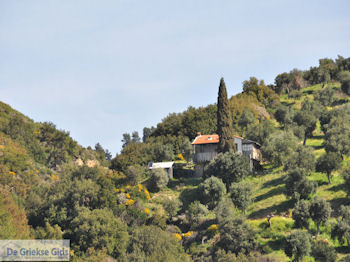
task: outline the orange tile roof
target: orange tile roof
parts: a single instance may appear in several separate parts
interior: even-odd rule
[[[215,134],[211,135],[203,135],[197,136],[193,142],[191,143],[195,145],[198,144],[204,144],[219,143],[219,135]]]
[[[213,135],[200,135],[196,137],[192,143],[193,145],[200,144],[212,144],[219,143],[219,135],[215,134],[211,134]],[[235,138],[243,139],[242,137],[234,135]]]

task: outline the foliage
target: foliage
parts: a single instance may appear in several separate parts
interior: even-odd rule
[[[341,84],[341,88],[343,92],[349,95],[350,95],[350,72],[348,71],[344,71],[340,73],[339,76]]]
[[[169,180],[168,174],[165,170],[161,168],[156,168],[158,169],[152,169],[152,171],[150,179],[150,186],[154,191],[158,191],[165,187],[168,184]]]
[[[143,176],[145,172],[145,169],[139,166],[129,166],[126,171],[125,173],[127,182],[131,185],[135,185],[139,184],[142,180]]]
[[[216,218],[218,223],[224,223],[224,221],[232,219],[236,217],[236,213],[235,208],[231,199],[227,198],[223,198],[218,204],[215,209]]]
[[[216,246],[223,248],[226,252],[230,251],[236,254],[240,253],[247,254],[257,248],[256,236],[254,231],[250,225],[244,221],[244,219],[240,217],[231,219],[225,220],[219,224],[220,239]]]
[[[156,261],[189,261],[188,256],[184,252],[181,246],[176,238],[170,234],[161,230],[160,228],[153,226],[143,226],[135,229],[131,236],[129,243],[128,249],[128,253],[126,257],[126,261],[143,261],[147,262]]]
[[[315,96],[315,100],[319,101],[323,106],[331,106],[335,100],[335,91],[331,86],[327,86],[327,87],[317,92]]]
[[[181,201],[178,199],[173,199],[167,198],[163,200],[162,203],[164,209],[169,215],[171,217],[175,216],[180,209],[182,205]]]
[[[348,167],[342,172],[342,176],[344,179],[345,189],[347,193],[348,197],[350,194],[350,167]]]
[[[227,188],[233,182],[237,182],[245,178],[250,172],[249,158],[239,153],[227,152],[225,153],[221,153],[217,155],[217,157],[212,160],[205,171],[205,177],[215,176],[221,179],[225,183]]]
[[[320,230],[320,225],[322,224],[326,224],[328,221],[330,217],[332,210],[330,204],[326,201],[317,197],[316,197],[311,201],[310,208],[310,216],[317,226],[317,235],[319,234]]]
[[[333,239],[338,239],[339,243],[343,245],[346,240],[346,242],[348,247],[350,247],[350,210],[348,206],[341,206],[340,211],[340,218],[337,219],[337,223],[333,225],[331,235]]]
[[[285,192],[287,196],[291,196],[292,198],[297,200],[302,199],[306,199],[310,198],[310,196],[316,192],[316,188],[317,186],[316,182],[312,181],[310,181],[306,178],[305,171],[297,168],[293,171],[290,171],[287,175],[286,179],[285,180],[286,186],[286,190]]]
[[[238,183],[232,183],[230,187],[230,195],[233,202],[236,207],[241,210],[245,213],[247,209],[252,202],[252,187],[249,183],[245,182],[240,182]]]
[[[310,203],[304,200],[299,200],[295,205],[292,213],[292,217],[295,222],[294,225],[297,228],[303,228],[303,227],[307,229],[309,228],[309,224],[308,220],[310,219]]]
[[[295,152],[293,152],[289,157],[288,155],[287,160],[284,169],[286,170],[284,171],[294,170],[297,168],[303,169],[306,173],[312,172],[315,168],[315,161],[316,163],[315,157],[311,148],[302,145],[298,145],[296,148]]]
[[[315,241],[312,246],[312,251],[311,253],[313,257],[314,257],[316,261],[331,262],[335,262],[337,258],[337,254],[335,249],[334,247],[329,245],[327,240],[318,240],[320,241]]]
[[[289,156],[294,153],[297,147],[297,143],[298,143],[297,139],[291,132],[287,132],[281,131],[282,132],[277,132],[270,135],[264,144],[262,148],[263,157],[271,162],[277,166],[285,165]]]
[[[278,97],[273,90],[266,86],[263,80],[258,81],[258,79],[254,77],[250,77],[250,79],[243,82],[243,93],[247,93],[247,94],[255,96],[259,102],[263,103],[265,105],[271,105],[278,101]]]
[[[255,116],[252,111],[247,108],[245,108],[240,116],[240,117],[237,124],[242,130],[245,135],[245,133],[248,127],[249,126],[256,123],[257,121],[257,120]]]
[[[255,141],[261,144],[264,144],[269,135],[275,132],[277,130],[276,129],[273,123],[269,120],[263,120],[263,121],[256,124],[252,124],[247,127],[247,130],[245,134],[245,137],[250,140]]]
[[[204,204],[208,204],[211,208],[215,207],[217,203],[218,202],[224,197],[226,193],[226,189],[225,185],[220,178],[219,178],[212,176],[203,181],[199,186],[199,190],[201,197],[201,199]]]
[[[217,107],[217,130],[219,137],[218,152],[223,152],[223,153],[236,150],[234,141],[234,137],[232,119],[231,113],[229,109],[229,105],[227,95],[226,86],[223,78],[221,78],[219,87]]]
[[[294,257],[293,261],[302,261],[304,256],[309,255],[311,251],[311,239],[310,235],[306,232],[297,230],[293,232],[287,237],[285,250],[286,254],[290,257]]]
[[[328,178],[328,182],[331,183],[331,173],[341,167],[341,157],[337,154],[333,152],[327,152],[327,153],[323,155],[317,160],[316,169],[319,172],[324,172],[326,173]]]
[[[346,155],[350,153],[350,140],[348,139],[350,135],[350,120],[349,116],[341,116],[336,118],[332,118],[330,122],[327,126],[327,130],[325,134],[325,141],[324,145],[327,152],[334,152],[339,154],[340,155]]]
[[[195,228],[199,226],[205,219],[205,218],[209,211],[208,210],[206,206],[202,204],[198,201],[193,201],[189,206],[186,212],[186,216],[190,225],[190,227],[194,229]]]

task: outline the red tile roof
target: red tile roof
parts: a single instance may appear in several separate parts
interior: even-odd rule
[[[198,135],[194,140],[192,143],[193,145],[200,144],[214,144],[219,143],[219,135],[215,134],[211,134],[213,135]],[[237,138],[242,139],[244,138],[235,135],[234,137]]]
[[[211,135],[201,135],[196,137],[192,143],[192,144],[196,145],[197,144],[212,144],[219,143],[219,135],[215,134]]]

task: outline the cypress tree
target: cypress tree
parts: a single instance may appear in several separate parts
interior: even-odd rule
[[[227,95],[226,86],[223,78],[221,78],[220,83],[218,95],[217,112],[217,131],[220,138],[219,142],[218,151],[221,152],[227,152],[231,150],[235,151],[234,134],[233,135],[232,119],[229,107]]]

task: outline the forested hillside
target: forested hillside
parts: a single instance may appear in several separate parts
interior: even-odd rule
[[[0,103],[0,239],[71,239],[71,261],[295,261],[350,261],[350,146],[350,58],[339,57],[335,59],[319,59],[319,66],[304,71],[296,69],[277,75],[272,85],[253,77],[243,82],[242,92],[228,99],[231,127],[235,134],[262,144],[262,170],[251,172],[244,156],[233,151],[223,152],[210,162],[203,177],[194,177],[193,148],[191,143],[198,133],[213,134],[218,132],[217,104],[199,108],[189,107],[185,112],[168,114],[156,127],[145,127],[141,138],[137,131],[130,134],[124,133],[122,151],[114,157],[97,143],[94,149],[81,147],[66,131],[57,129],[53,123],[37,123],[4,103]],[[163,169],[147,170],[148,162],[175,161],[174,178],[170,179]]]

